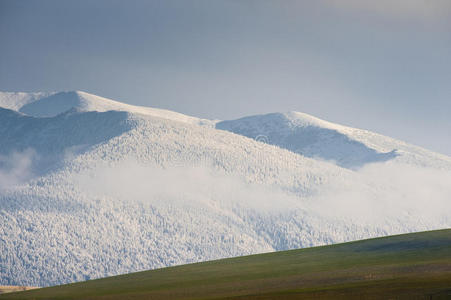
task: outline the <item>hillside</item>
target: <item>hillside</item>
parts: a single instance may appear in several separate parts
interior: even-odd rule
[[[308,157],[332,162],[342,167],[353,169],[358,169],[368,164],[380,162],[393,161],[415,165],[440,167],[451,163],[450,158],[444,155],[437,154],[389,137],[365,130],[339,125],[319,119],[304,113],[294,112],[276,113],[246,117],[241,119],[218,122],[215,128],[226,130],[292,151]]]
[[[0,109],[0,245],[0,285],[48,286],[150,269],[228,257],[322,245],[400,233],[451,227],[451,158],[366,131],[348,129],[298,113],[251,117],[252,122],[231,121],[227,123],[205,120],[157,109],[136,107],[82,92],[66,92],[49,94],[8,94],[7,100],[0,95],[0,103],[9,103],[9,108]],[[318,129],[306,132],[315,142],[306,146],[302,153],[287,146],[287,139],[302,145],[306,133],[302,129],[306,123]],[[337,159],[325,159],[321,151],[333,152],[330,145],[340,145]],[[270,141],[259,142],[250,137],[254,134],[268,134]],[[260,125],[269,130],[256,132]],[[343,166],[349,162],[358,162],[358,165]],[[337,132],[323,135],[325,129]],[[14,96],[19,103],[11,105]]]
[[[0,92],[0,107],[15,110],[30,116],[39,117],[53,117],[57,115],[68,111],[72,109],[85,112],[93,111],[102,112],[114,110],[159,117],[187,123],[211,125],[211,121],[197,118],[166,110],[147,107],[136,106],[130,105],[81,91],[68,91],[70,92],[47,93],[10,93]]]
[[[359,241],[350,243],[241,257],[141,272],[79,283],[4,295],[0,299],[171,299],[269,299],[274,297],[289,299],[448,299],[451,295],[451,229],[438,231],[426,232]]]

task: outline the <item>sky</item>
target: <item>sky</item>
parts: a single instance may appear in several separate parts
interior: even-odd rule
[[[351,0],[283,1],[218,1],[192,1],[46,0],[27,1],[19,0],[0,0],[0,91],[48,91],[81,90],[131,104],[162,108],[209,119],[233,119],[249,115],[273,112],[300,111],[334,122],[377,132],[451,156],[451,0],[385,0],[373,1]]]

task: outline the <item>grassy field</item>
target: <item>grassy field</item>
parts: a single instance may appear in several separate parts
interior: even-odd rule
[[[285,299],[451,299],[451,230],[439,230],[380,238],[326,246],[241,257],[135,273],[107,278],[23,292],[0,295],[0,299],[225,299],[268,299],[272,298]]]
[[[29,290],[37,288],[36,287],[18,286],[0,286],[0,294],[13,292]]]

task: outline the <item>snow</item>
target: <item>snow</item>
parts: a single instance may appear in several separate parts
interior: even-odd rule
[[[14,110],[18,110],[25,105],[46,97],[50,96],[55,93],[35,93],[13,92],[0,92],[0,107]]]
[[[211,121],[188,116],[178,113],[166,110],[147,107],[143,107],[130,105],[84,92],[80,91],[63,92],[46,94],[38,93],[27,96],[23,93],[17,93],[18,96],[5,93],[0,95],[0,106],[7,108],[13,109],[28,115],[38,117],[51,117],[67,111],[74,108],[80,111],[92,111],[103,112],[112,110],[129,112],[174,120],[187,123],[197,124],[212,125]],[[14,102],[14,99],[19,97],[20,95],[26,100]],[[27,99],[32,97],[33,101]]]
[[[392,160],[405,163],[426,166],[433,166],[439,168],[444,164],[448,166],[451,161],[449,157],[439,154],[387,137],[365,130],[335,124],[316,118],[304,113],[294,112],[276,113],[246,117],[236,120],[224,121],[216,123],[216,128],[229,131],[268,143],[310,157],[333,162],[342,167],[353,169],[357,169],[367,164]]]
[[[164,110],[132,106],[81,92],[65,92],[49,94],[16,94],[17,103],[1,94],[0,103],[9,109],[0,109],[0,284],[44,286],[77,281],[160,267],[234,256],[326,244],[398,233],[449,227],[451,223],[451,161],[449,157],[370,132],[334,124],[300,113],[278,113],[220,122],[199,119]],[[264,136],[263,142],[254,140],[258,136]]]

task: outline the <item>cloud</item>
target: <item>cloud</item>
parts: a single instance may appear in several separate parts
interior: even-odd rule
[[[376,223],[381,224],[391,219],[415,219],[419,222],[435,223],[449,218],[451,211],[451,171],[409,165],[392,162],[378,163],[368,165],[356,172],[356,180],[343,186],[343,181],[334,181],[311,200],[312,206],[316,211],[322,211],[323,214],[335,217],[351,218],[367,223]]]
[[[312,214],[330,222],[339,222],[346,220],[362,225],[383,227],[392,222],[406,222],[406,228],[415,228],[421,224],[434,227],[449,225],[449,216],[451,212],[451,171],[420,167],[391,162],[370,164],[355,172],[352,180],[333,179],[321,188],[320,192],[307,197],[293,194],[275,186],[247,183],[243,178],[219,172],[207,164],[194,166],[177,166],[164,169],[153,165],[144,165],[131,160],[114,166],[97,168],[77,175],[74,180],[81,190],[100,196],[105,195],[128,201],[143,201],[156,206],[163,205],[182,208],[187,207],[197,209],[213,209],[219,214],[228,214],[246,211],[250,211],[263,215],[273,215],[288,214],[297,211],[302,211]]]
[[[130,160],[111,167],[102,167],[76,175],[73,179],[77,186],[84,190],[99,196],[104,195],[122,199],[126,201],[142,201],[156,205],[166,205],[184,207],[223,209],[229,211],[235,209],[243,209],[257,211],[261,213],[278,213],[289,210],[299,205],[297,199],[278,188],[246,183],[244,179],[219,172],[207,164],[186,166],[176,166],[163,168],[149,164],[144,164]]]
[[[13,152],[8,155],[0,155],[0,190],[9,189],[14,187],[25,182],[33,177],[32,165],[34,160],[38,157],[35,151],[31,149],[28,149],[21,152]]]

